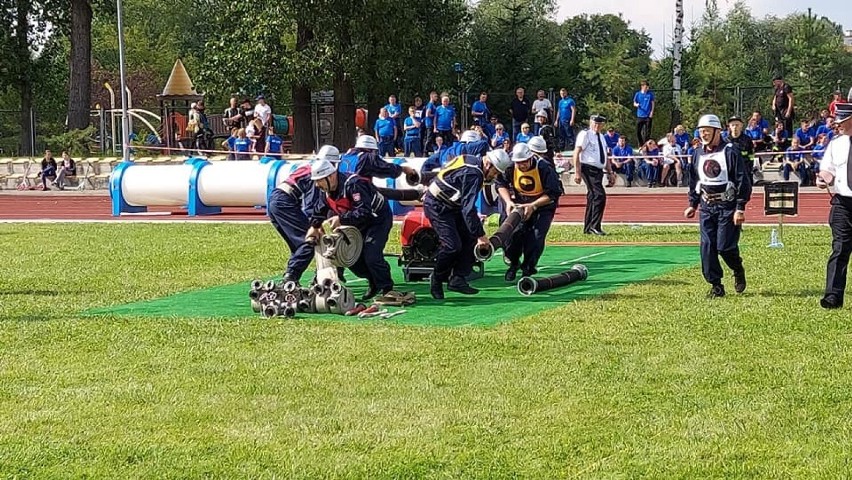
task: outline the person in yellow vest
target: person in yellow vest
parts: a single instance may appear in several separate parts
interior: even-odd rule
[[[523,224],[517,229],[504,253],[509,265],[504,278],[508,282],[515,281],[519,267],[523,276],[531,276],[537,273],[537,264],[544,251],[546,237],[550,227],[562,192],[561,183],[553,165],[543,158],[536,156],[527,144],[519,143],[514,146],[511,159],[513,163],[496,179],[497,190],[505,205],[507,216],[515,208],[523,211]]]
[[[475,294],[479,291],[468,284],[467,278],[471,273],[475,261],[474,248],[478,245],[488,245],[488,239],[478,213],[476,205],[484,184],[492,181],[512,164],[511,160],[504,150],[493,150],[483,155],[459,155],[445,165],[429,185],[423,201],[425,214],[438,236],[440,243],[432,276],[430,293],[434,299],[444,299],[443,283],[447,283],[448,290],[467,295]]]

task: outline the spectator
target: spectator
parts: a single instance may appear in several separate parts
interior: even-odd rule
[[[635,165],[635,160],[633,157],[633,149],[626,143],[626,137],[622,136],[618,138],[618,142],[615,147],[612,148],[612,163],[613,169],[618,173],[623,173],[626,177],[626,186],[631,187],[634,179]]]
[[[783,165],[782,166],[782,174],[785,181],[789,181],[791,171],[796,173],[800,179],[800,186],[806,186],[808,177],[808,166],[798,138],[794,136],[791,141],[791,145],[786,151]]]
[[[233,143],[235,153],[234,158],[239,161],[246,160],[251,160],[251,156],[252,140],[247,135],[247,130],[242,128],[237,130],[237,135]]]
[[[490,142],[493,149],[501,149],[499,148],[507,149],[510,142],[509,135],[505,130],[503,124],[499,123],[495,125],[495,134],[491,138]]]
[[[576,104],[572,97],[568,97],[568,92],[566,88],[561,88],[560,93],[561,98],[558,104],[558,108],[554,125],[559,128],[560,141],[559,146],[560,150],[573,150],[575,138],[574,129],[576,114]]]
[[[653,139],[649,139],[640,150],[640,153],[643,158],[641,163],[638,167],[640,176],[644,177],[648,183],[648,188],[652,188],[658,185],[658,182],[662,160],[660,157],[660,150],[657,144]]]
[[[266,130],[260,118],[255,116],[249,123],[247,128],[245,130],[247,136],[253,144],[251,150],[258,153],[263,153],[266,149]]]
[[[604,134],[604,138],[607,147],[608,153],[612,154],[614,146],[617,146],[620,136],[611,125],[607,130],[608,131]]]
[[[269,125],[267,128],[267,133],[265,154],[280,159],[280,155],[282,151],[283,140],[279,136],[275,134],[273,125]]]
[[[811,131],[811,126],[809,120],[803,119],[800,123],[801,127],[796,130],[794,137],[798,142],[801,148],[805,150],[809,150],[815,143],[814,132]]]
[[[754,116],[753,116],[749,118],[748,124],[745,130],[745,135],[752,141],[755,152],[765,151],[766,145],[763,131]],[[758,156],[755,157],[757,163]]]
[[[531,128],[529,124],[525,122],[521,126],[521,131],[517,135],[515,139],[515,143],[526,143],[534,136],[531,132]]]
[[[436,154],[440,156],[441,152],[448,149],[449,145],[444,144],[444,138],[440,136],[436,136],[438,137],[435,137],[435,148],[434,152],[431,153]]]
[[[675,142],[678,146],[680,148],[681,152],[685,152],[688,148],[690,144],[690,137],[688,133],[683,125],[677,125],[674,130],[674,136]]]
[[[386,107],[382,107],[379,112],[379,116],[374,125],[374,134],[378,144],[378,155],[383,157],[388,156],[394,156],[395,152],[395,142],[398,134],[394,120],[390,118]]]
[[[531,111],[534,116],[534,134],[538,136],[541,126],[548,122],[553,110],[552,104],[548,98],[546,98],[546,92],[541,89],[537,91],[537,99],[533,102]],[[544,118],[544,122],[540,122],[541,118],[538,116],[541,111],[546,115]]]
[[[255,106],[253,113],[255,118],[259,118],[263,127],[269,126],[272,118],[272,111],[270,106],[266,103],[264,95],[258,95],[256,98],[257,103]]]
[[[430,151],[434,146],[435,129],[434,128],[435,113],[438,105],[439,105],[439,100],[437,92],[433,91],[430,94],[430,100],[424,109],[424,122],[426,133],[425,145],[424,150]]]
[[[416,114],[417,111],[415,105],[408,108],[409,116],[405,119],[403,128],[404,130],[404,157],[408,158],[411,153],[414,153],[415,157],[422,157],[421,138],[421,125],[419,119]]]
[[[50,150],[45,150],[45,155],[41,162],[41,169],[37,176],[42,178],[42,190],[49,190],[47,181],[51,181],[51,185],[54,185],[57,173],[57,164]]]
[[[817,139],[817,144],[819,140],[819,137],[824,136],[830,141],[834,136],[834,116],[829,116],[825,118],[825,123],[819,126],[815,132]]]
[[[812,168],[815,177],[819,174],[820,170],[820,163],[824,155],[826,148],[830,141],[829,136],[823,135],[818,138],[817,144],[813,147],[813,151],[811,155],[812,161]]]
[[[482,91],[479,96],[479,100],[473,103],[471,110],[474,125],[486,126],[491,116],[490,110],[486,103],[488,96],[487,92]]]
[[[647,141],[651,138],[652,121],[655,105],[655,97],[654,93],[650,91],[648,82],[643,79],[640,83],[640,90],[634,94],[633,105],[636,109],[637,121],[637,137],[640,145],[645,145]]]
[[[403,150],[403,142],[402,135],[403,129],[402,106],[399,104],[395,95],[390,95],[388,99],[388,103],[385,107],[388,113],[388,117],[393,121],[397,132],[394,143],[395,149]]]
[[[425,124],[425,106],[423,100],[420,96],[415,96],[413,103],[415,108],[415,114],[414,116],[420,126],[420,133],[419,137],[421,142],[420,147],[421,152],[425,151],[425,143],[427,135]]]
[[[792,87],[785,82],[781,76],[777,76],[773,79],[774,93],[772,103],[772,107],[776,117],[776,121],[783,122],[786,132],[793,132],[794,110],[794,97]]]
[[[554,161],[555,150],[558,145],[558,136],[555,128],[547,119],[546,112],[540,111],[536,114],[541,126],[538,134],[544,139],[547,147],[547,151],[543,156],[549,160],[553,165]]]
[[[238,128],[246,126],[244,122],[245,117],[244,117],[242,108],[238,106],[236,97],[230,97],[229,106],[224,112],[223,117],[223,122],[228,131]]]
[[[789,132],[786,130],[783,122],[776,122],[775,129],[772,134],[771,137],[773,144],[773,151],[777,151],[779,152],[784,151],[788,148],[790,139]]]
[[[680,147],[676,144],[674,133],[668,133],[666,137],[667,142],[663,147],[662,153],[663,157],[662,161],[661,184],[664,188],[670,184],[669,179],[670,166],[674,165],[675,171],[675,186],[686,186],[683,180],[683,171],[680,157],[681,153]]]
[[[226,149],[229,152],[226,159],[228,161],[232,161],[236,160],[236,148],[235,143],[238,137],[238,133],[241,128],[235,127],[230,130],[230,136],[226,140],[222,142],[222,147]]]
[[[441,98],[441,105],[436,108],[435,113],[435,120],[434,133],[444,138],[444,144],[451,145],[455,139],[454,130],[456,127],[456,113],[454,107],[450,104],[450,100],[448,94],[443,94]]]
[[[511,134],[515,136],[520,133],[522,124],[528,122],[530,111],[530,105],[529,101],[525,96],[525,91],[523,87],[516,88],[516,96],[512,101],[510,111],[512,119],[512,130]]]
[[[57,185],[60,190],[64,190],[66,177],[72,176],[70,177],[76,176],[76,165],[74,160],[69,155],[67,151],[62,151],[62,160],[58,167],[56,177],[54,184]]]
[[[487,124],[482,126],[484,134],[485,134],[486,138],[490,140],[496,132],[496,126],[498,125],[499,121],[498,117],[492,113],[490,116],[490,122]]]
[[[762,117],[761,111],[754,111],[750,118],[750,119],[754,120],[756,124],[764,134],[764,137],[769,136],[770,132],[769,131],[769,123],[766,119]]]

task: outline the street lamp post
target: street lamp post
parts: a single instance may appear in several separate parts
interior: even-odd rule
[[[119,55],[121,98],[121,104],[122,111],[121,115],[122,133],[122,161],[130,161],[130,156],[129,152],[130,146],[130,130],[128,122],[128,106],[127,91],[125,79],[125,55],[124,44],[123,21],[123,13],[122,0],[117,0],[118,37]]]

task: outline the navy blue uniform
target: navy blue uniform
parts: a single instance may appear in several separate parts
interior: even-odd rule
[[[373,177],[382,178],[396,178],[403,174],[402,166],[393,163],[387,162],[374,151],[363,151],[344,154],[340,157],[339,172],[348,175],[356,175],[372,179]]]
[[[477,212],[476,203],[484,183],[484,178],[482,158],[478,156],[462,155],[450,161],[432,182],[424,198],[424,212],[440,239],[440,243],[433,275],[433,282],[457,281],[455,282],[466,283],[463,279],[471,274],[475,260],[474,249],[477,239],[486,234]]]
[[[421,175],[427,172],[430,172],[437,168],[441,168],[451,160],[460,155],[469,155],[480,156],[485,154],[489,149],[488,141],[484,139],[474,142],[465,143],[457,142],[453,143],[449,148],[436,152],[429,156],[421,167]]]
[[[288,178],[272,192],[269,199],[268,214],[273,225],[287,244],[291,253],[285,275],[286,279],[298,282],[313,258],[314,246],[305,240],[317,192],[314,182],[310,178],[311,167],[309,163],[305,163],[292,172]]]
[[[752,190],[751,176],[738,147],[731,144],[722,144],[712,151],[698,146],[686,171],[689,183],[689,205],[694,208],[700,207],[700,249],[703,275],[706,281],[714,286],[721,285],[723,271],[718,257],[720,256],[733,271],[735,277],[744,275],[744,268],[738,245],[742,227],[733,224],[733,217],[736,210],[744,211],[747,203],[750,199]]]
[[[534,274],[538,262],[544,250],[546,236],[551,225],[562,189],[561,183],[555,169],[546,158],[534,157],[534,168],[524,173],[514,166],[510,166],[504,173],[497,177],[496,183],[499,188],[507,188],[516,204],[529,204],[544,196],[550,197],[553,203],[537,209],[516,231],[512,237],[509,246],[503,251],[510,264],[510,268],[516,269],[520,267],[525,276]],[[524,258],[521,264],[520,259],[522,253]]]
[[[311,226],[319,228],[331,212],[339,217],[342,226],[354,226],[361,231],[364,241],[361,257],[349,268],[355,275],[368,280],[371,290],[387,293],[394,288],[389,265],[385,260],[383,254],[393,222],[393,216],[384,197],[378,192],[370,179],[355,175],[348,175],[338,172],[338,190],[317,196],[315,211],[311,219]]]

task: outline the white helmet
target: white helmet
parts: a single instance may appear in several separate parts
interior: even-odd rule
[[[539,153],[547,153],[547,145],[545,139],[541,136],[534,136],[529,140],[527,144],[529,148],[532,152]]]
[[[360,135],[356,140],[355,148],[361,149],[378,150],[378,145],[376,140],[374,137],[367,135]]]
[[[337,170],[336,167],[329,161],[325,159],[321,159],[312,163],[311,168],[311,180],[320,180],[330,176],[338,171]]]
[[[697,128],[706,127],[710,127],[718,129],[723,129],[721,123],[719,119],[716,115],[712,114],[708,114],[702,116],[699,120]]]
[[[329,145],[325,145],[320,148],[315,157],[316,160],[320,160],[325,159],[332,163],[338,163],[340,160],[340,154],[339,150],[335,146]]]
[[[507,153],[502,149],[498,149],[489,151],[486,155],[491,164],[499,171],[502,173],[512,164],[512,162]]]
[[[517,143],[513,148],[511,162],[522,162],[527,160],[533,156],[533,152],[526,143]]]
[[[461,134],[460,142],[464,143],[468,143],[478,141],[481,139],[480,135],[476,131],[470,130],[466,130]]]

